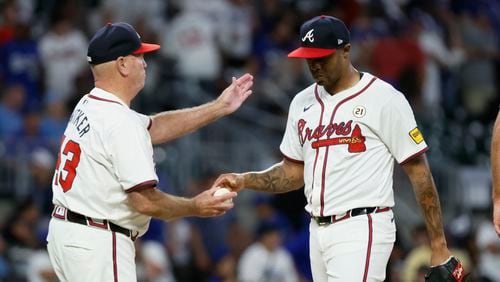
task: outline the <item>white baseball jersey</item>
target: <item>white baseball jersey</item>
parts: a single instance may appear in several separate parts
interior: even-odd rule
[[[70,118],[61,143],[61,147],[53,181],[53,203],[59,205],[86,216],[99,219],[106,219],[122,227],[137,231],[142,235],[148,228],[150,217],[137,212],[127,204],[127,192],[157,184],[158,178],[155,172],[155,168],[152,145],[148,129],[151,124],[151,119],[132,110],[116,96],[99,88],[94,88],[91,92],[83,97],[76,106]]]
[[[353,208],[366,207],[390,207],[394,206],[393,180],[394,159],[401,164],[426,151],[428,147],[418,129],[410,105],[402,94],[387,83],[365,72],[360,81],[352,87],[331,96],[322,86],[314,84],[297,94],[290,106],[286,130],[280,148],[286,159],[304,164],[305,195],[307,199],[306,210],[314,216],[327,216],[341,214]]]

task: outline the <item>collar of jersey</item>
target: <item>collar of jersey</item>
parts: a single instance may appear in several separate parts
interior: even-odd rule
[[[116,96],[113,94],[109,92],[99,88],[96,87],[92,89],[89,94],[98,98],[103,99],[102,101],[107,102],[115,102],[120,104],[128,108],[129,108],[129,106]]]
[[[370,82],[373,77],[372,75],[366,72],[363,72],[363,75],[361,79],[353,86],[349,88],[342,91],[338,92],[334,95],[330,95],[323,86],[318,86],[319,91],[321,98],[325,99],[332,100],[342,99],[355,93],[356,93],[362,89]]]

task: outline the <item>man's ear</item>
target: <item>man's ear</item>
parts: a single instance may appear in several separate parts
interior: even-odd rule
[[[126,59],[126,57],[118,57],[115,61],[115,66],[120,75],[124,77],[128,76],[129,72],[128,66],[128,62]]]
[[[351,46],[351,44],[349,43],[347,44],[342,48],[343,50],[343,55],[346,59],[348,57],[350,52]]]

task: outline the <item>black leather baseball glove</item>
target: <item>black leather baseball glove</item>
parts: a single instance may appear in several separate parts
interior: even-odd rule
[[[463,267],[462,266],[461,262],[457,259],[455,257],[451,256],[447,261],[440,265],[435,266],[431,267],[425,276],[425,282],[462,282],[467,281],[467,276]]]

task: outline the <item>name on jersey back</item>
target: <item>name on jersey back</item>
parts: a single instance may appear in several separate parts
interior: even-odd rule
[[[84,112],[80,109],[76,109],[72,114],[70,118],[69,123],[73,124],[77,130],[79,134],[80,137],[83,137],[90,129],[90,125],[87,117]]]

